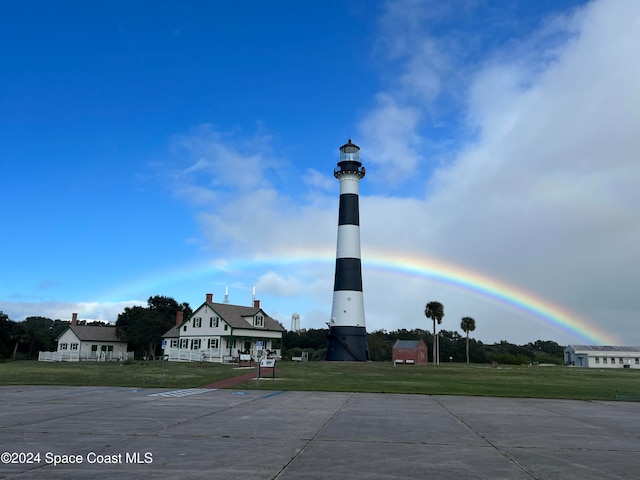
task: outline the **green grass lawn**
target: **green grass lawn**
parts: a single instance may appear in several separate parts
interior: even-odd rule
[[[590,369],[558,366],[552,367],[500,366],[496,368],[486,365],[443,364],[439,366],[394,366],[390,363],[377,363],[316,362],[300,363],[279,361],[277,365],[276,379],[265,378],[236,385],[235,389],[292,390],[321,391],[364,392],[493,396],[595,400],[613,400],[617,392],[640,398],[640,370],[616,369]],[[199,387],[227,378],[243,374],[248,371],[231,365],[165,362],[163,369],[162,362],[134,362],[123,365],[116,363],[54,363],[30,361],[0,363],[0,385],[55,385],[157,387],[176,388]]]
[[[139,361],[122,364],[118,362],[55,362],[17,361],[13,362],[0,363],[0,385],[47,385],[159,387],[181,388],[200,387],[224,379],[238,375],[244,371],[235,369],[232,365],[166,362],[156,361],[143,362]]]

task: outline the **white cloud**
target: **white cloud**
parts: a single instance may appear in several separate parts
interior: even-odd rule
[[[269,271],[259,277],[256,287],[259,291],[269,295],[285,297],[292,297],[300,295],[303,289],[303,285],[300,279],[294,276],[284,276],[272,271]]]
[[[395,6],[421,9],[416,17],[405,11],[406,29],[387,26],[385,43],[389,48],[385,61],[393,66],[388,89],[375,95],[373,109],[361,119],[362,140],[357,140],[369,162],[380,167],[378,181],[399,184],[417,175],[427,188],[421,196],[366,195],[361,198],[361,214],[365,294],[368,330],[427,327],[422,310],[427,300],[439,299],[446,305],[445,329],[459,329],[459,318],[468,315],[477,319],[476,339],[526,342],[541,338],[566,342],[583,340],[494,302],[427,279],[372,273],[366,267],[366,249],[439,258],[494,277],[516,288],[532,291],[610,331],[640,345],[640,336],[630,328],[640,309],[636,286],[640,284],[640,223],[636,217],[640,207],[640,138],[636,131],[640,121],[640,69],[635,50],[640,7],[632,2],[595,2],[568,15],[551,19],[529,37],[500,46],[472,64],[462,62],[458,45],[452,45],[451,65],[425,58],[434,52],[433,34],[421,28],[422,2],[401,2]],[[310,194],[302,199],[288,196],[286,186],[266,174],[273,165],[267,141],[255,148],[239,147],[219,134],[209,134],[185,141],[194,160],[189,166],[203,173],[196,186],[216,191],[215,175],[234,191],[211,208],[201,208],[199,220],[212,248],[247,257],[289,255],[298,250],[325,250],[336,245],[337,188],[331,189],[329,178],[314,170],[306,173]],[[284,265],[246,272],[260,277],[263,305],[288,327],[291,312],[300,312],[304,328],[322,328],[331,308],[332,266],[315,269]],[[459,140],[450,153],[451,160],[431,173],[427,151],[431,140],[422,133],[427,112],[438,108],[438,96],[452,88],[445,74],[453,69],[458,72],[451,82],[458,88],[467,128],[476,132],[473,141]],[[255,175],[246,185],[220,171],[229,159],[254,169]],[[363,181],[377,184],[373,172]],[[443,13],[432,12],[432,22]]]
[[[335,180],[334,178],[322,173],[315,169],[309,168],[306,175],[304,177],[304,182],[311,187],[319,189],[328,192],[334,189],[335,185]]]
[[[370,162],[384,168],[386,173],[384,181],[394,183],[404,180],[414,171],[421,158],[418,152],[420,144],[420,138],[417,133],[417,125],[420,119],[420,113],[415,107],[399,105],[389,94],[379,93],[376,98],[376,109],[363,119],[359,127],[362,137],[361,145],[366,146]]]
[[[232,189],[246,191],[270,185],[265,174],[269,170],[276,170],[285,166],[285,161],[274,157],[269,145],[271,137],[261,129],[254,135],[247,139],[234,132],[222,132],[209,125],[204,125],[186,135],[176,136],[173,142],[173,149],[177,157],[183,162],[188,162],[186,166],[180,166],[176,172],[176,179],[185,188],[189,188],[201,181],[206,176],[208,183],[207,187],[214,191]]]
[[[0,301],[0,310],[7,314],[11,320],[17,321],[21,321],[28,317],[35,316],[40,316],[53,319],[70,320],[73,313],[78,313],[79,320],[86,320],[91,321],[95,320],[104,321],[115,323],[119,314],[123,312],[126,307],[130,307],[138,305],[146,306],[148,302],[137,300],[128,300],[130,301],[112,302],[58,302],[52,301],[30,302],[26,301],[14,302]]]

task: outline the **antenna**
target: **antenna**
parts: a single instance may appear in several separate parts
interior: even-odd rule
[[[228,294],[229,290],[227,285],[225,288],[224,304],[228,304],[229,302],[229,298]]]

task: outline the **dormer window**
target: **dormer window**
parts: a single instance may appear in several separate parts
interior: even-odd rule
[[[262,327],[264,324],[264,317],[261,315],[256,315],[254,318],[254,326],[258,327]]]

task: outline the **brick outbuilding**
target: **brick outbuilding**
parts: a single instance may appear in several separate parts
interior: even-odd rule
[[[422,339],[416,340],[402,340],[398,339],[393,346],[392,354],[393,364],[414,364],[425,365],[427,364],[428,352],[426,344]]]

